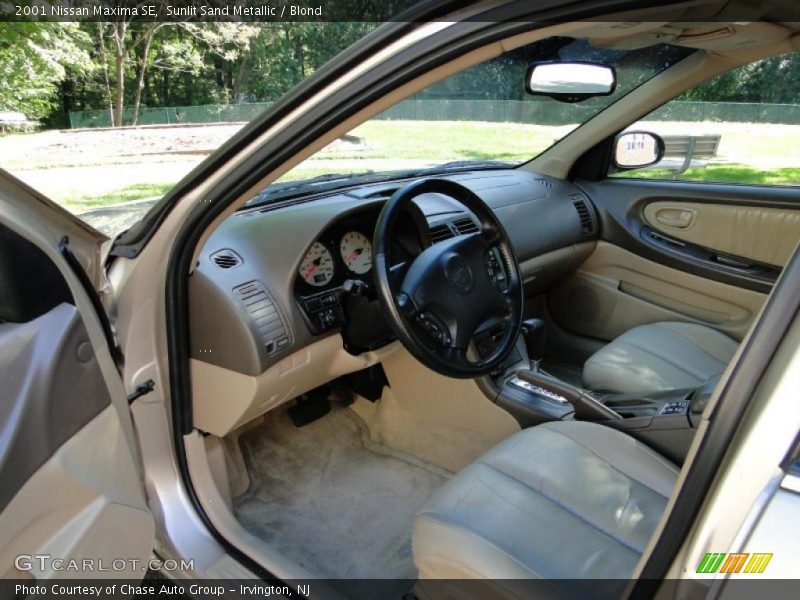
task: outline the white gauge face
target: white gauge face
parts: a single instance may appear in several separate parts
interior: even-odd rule
[[[340,250],[341,256],[346,265],[352,272],[362,275],[370,271],[372,264],[372,248],[370,240],[362,233],[352,231],[344,234],[340,242]]]
[[[315,242],[308,251],[301,264],[298,272],[305,282],[312,286],[324,286],[332,280],[334,273],[334,266],[333,257],[328,249],[324,245],[319,242]]]

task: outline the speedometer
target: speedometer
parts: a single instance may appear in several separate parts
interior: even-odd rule
[[[341,256],[347,267],[353,272],[360,275],[366,274],[371,269],[372,261],[372,248],[370,240],[363,234],[355,231],[350,231],[343,236],[340,242],[340,250]]]
[[[302,261],[299,269],[299,273],[303,280],[310,285],[316,287],[325,285],[332,280],[334,273],[334,265],[333,258],[328,248],[319,242],[315,242],[310,248]]]

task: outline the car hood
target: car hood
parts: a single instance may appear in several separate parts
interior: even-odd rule
[[[94,209],[77,215],[82,220],[109,237],[113,237],[128,229],[141,219],[160,198],[153,197],[116,205]]]

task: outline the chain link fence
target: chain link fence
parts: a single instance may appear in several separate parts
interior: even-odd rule
[[[584,122],[597,111],[597,106],[564,105],[536,100],[521,101],[446,99],[411,99],[401,102],[380,114],[375,118],[386,120],[458,121],[504,122],[549,125],[564,125]],[[800,125],[800,104],[775,104],[673,101],[654,111],[647,120],[666,121],[707,121],[786,124]],[[154,108],[140,107],[137,125],[207,124],[250,121],[270,107],[272,102],[224,105],[210,105]],[[109,127],[111,123],[110,110],[91,110],[87,111],[73,111],[69,113],[70,127],[77,128]],[[124,112],[124,124],[132,123],[132,110],[127,108]]]

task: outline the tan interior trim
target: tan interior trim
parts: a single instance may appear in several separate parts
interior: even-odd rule
[[[443,376],[425,367],[403,348],[383,359],[382,364],[391,387],[385,388],[381,399],[374,404],[360,397],[351,407],[366,423],[372,441],[409,453],[444,469],[455,472],[466,466],[502,440],[520,430],[519,424],[509,413],[492,402],[480,389],[475,381],[470,379],[454,379]]]
[[[742,552],[767,498],[766,493],[774,491],[783,475],[778,466],[796,441],[797,432],[800,427],[800,405],[797,401],[797,383],[800,378],[800,319],[795,318],[748,404],[741,429],[730,443],[723,466],[718,472],[692,530],[666,575],[667,579],[686,578],[705,579],[704,575],[695,572],[705,552],[714,551]],[[718,409],[719,393],[739,357],[741,348],[727,370],[704,412],[702,422],[675,491],[683,484],[686,468],[699,449],[709,425],[708,416]],[[766,577],[783,578],[796,573],[796,557],[791,553],[775,554]],[[651,539],[650,548],[654,545],[673,506],[674,500],[667,507],[659,527]]]
[[[113,558],[125,559],[124,569],[113,573],[114,577],[138,579],[143,575],[127,561],[138,559],[140,568],[150,557],[154,536],[154,523],[146,503],[137,466],[132,458],[126,437],[114,407],[108,406],[62,446],[20,489],[0,515],[0,573],[15,573],[15,558],[19,555],[46,555],[63,560],[63,566],[69,561],[87,559],[109,561]],[[36,580],[76,576],[77,572],[57,571],[34,561],[30,573]],[[79,576],[89,577],[92,573],[83,569]],[[109,573],[95,572],[96,576],[107,577]]]
[[[612,340],[634,326],[660,321],[675,321],[698,322],[711,326],[738,340],[742,339],[765,301],[767,295],[708,279],[669,267],[639,256],[608,242],[600,241],[591,256],[579,269],[577,273],[554,291],[552,308],[559,322],[577,333],[605,340]],[[559,307],[569,307],[575,305],[586,309],[560,311]]]
[[[385,359],[401,348],[400,342],[394,342],[378,350],[355,356],[344,350],[341,335],[337,334],[322,339],[295,352],[256,376],[247,375],[194,359],[190,359],[190,373],[192,385],[194,426],[202,431],[222,437],[258,416],[301,394],[343,375],[367,368]]]
[[[672,237],[724,253],[782,267],[787,263],[800,239],[800,210],[751,206],[739,206],[673,201],[656,201],[648,204],[644,209],[644,217],[650,226]]]

